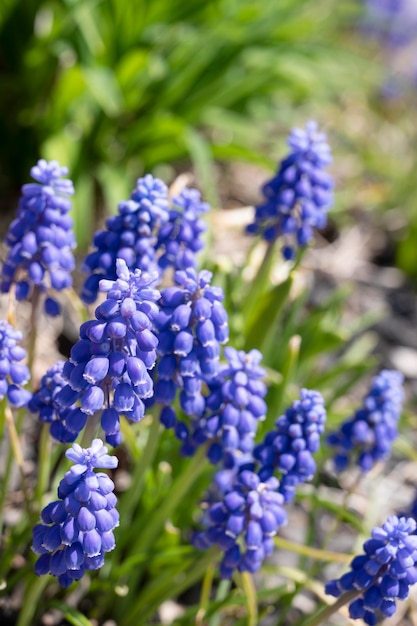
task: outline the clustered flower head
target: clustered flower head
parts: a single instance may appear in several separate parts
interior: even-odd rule
[[[202,249],[204,244],[201,236],[207,229],[206,223],[199,217],[210,209],[210,205],[202,201],[199,190],[185,187],[177,196],[172,198],[172,207],[169,211],[169,218],[167,223],[161,225],[155,250],[160,253],[158,264],[161,270],[171,267],[177,270],[183,270],[189,267],[196,268],[196,254]]]
[[[383,370],[373,379],[370,391],[364,400],[363,406],[355,412],[354,416],[342,423],[338,431],[330,434],[327,439],[328,443],[335,448],[334,464],[337,471],[342,471],[348,467],[350,461],[355,461],[363,472],[368,472],[377,462],[386,458],[390,453],[392,445],[398,434],[398,423],[401,413],[404,398],[403,383],[403,376],[400,372],[393,370]]]
[[[211,495],[212,501],[205,514],[205,530],[195,533],[193,542],[196,547],[203,549],[216,545],[224,552],[220,567],[221,578],[230,578],[234,570],[256,572],[261,566],[266,556],[270,555],[274,549],[273,537],[279,528],[286,523],[287,517],[283,504],[283,497],[277,490],[279,482],[274,476],[262,482],[257,473],[245,469],[238,473],[232,482],[227,476],[225,481],[223,473],[231,474],[234,470],[224,470],[217,475],[216,493]]]
[[[63,376],[63,370],[65,362],[60,360],[47,370],[41,379],[39,389],[33,395],[28,405],[30,412],[37,413],[40,421],[50,424],[50,433],[53,438],[63,443],[72,443],[78,437],[80,424],[77,411],[72,410],[76,408],[74,403],[68,407],[63,408],[56,402],[56,397],[61,390],[67,383]],[[72,421],[75,417],[74,425]]]
[[[0,289],[3,293],[8,293],[13,283],[16,285],[16,299],[21,300],[29,299],[35,290],[46,294],[45,305],[45,312],[50,315],[59,315],[59,304],[53,296],[53,291],[60,291],[72,285],[71,271],[76,267],[72,250],[75,246],[75,239],[72,228],[74,223],[68,213],[71,208],[71,202],[66,196],[71,196],[74,192],[72,181],[61,177],[68,175],[68,169],[59,165],[56,161],[39,160],[37,165],[31,169],[31,175],[38,182],[23,185],[17,216],[10,226],[6,238],[6,244],[10,248],[5,262],[2,267]]]
[[[323,398],[319,392],[306,389],[302,389],[300,393],[300,399],[295,401],[276,422],[276,429],[267,433],[263,442],[255,448],[254,456],[261,465],[259,474],[262,479],[266,479],[273,475],[276,470],[281,474],[279,489],[287,504],[293,500],[297,485],[310,479],[316,471],[316,464],[312,454],[319,450],[320,436],[324,431],[326,416]]]
[[[417,7],[414,0],[366,0],[365,4],[366,8],[364,23],[366,30],[390,47],[400,47],[408,44],[416,39],[417,25]]]
[[[333,201],[333,179],[324,169],[331,161],[331,152],[324,133],[319,132],[317,122],[311,121],[306,124],[305,130],[296,128],[291,131],[288,141],[291,152],[280,164],[276,175],[263,186],[264,201],[255,208],[255,221],[246,228],[249,234],[259,234],[269,243],[281,237],[284,243],[282,252],[285,259],[293,259],[297,247],[304,247],[312,239],[314,229],[323,228],[327,222],[327,212]]]
[[[16,330],[6,321],[0,320],[0,400],[6,397],[11,406],[18,408],[26,406],[30,399],[32,394],[21,386],[29,381],[30,377],[30,372],[28,367],[21,362],[26,358],[26,351],[18,343],[22,338],[22,333]]]
[[[86,258],[81,269],[89,275],[84,284],[81,295],[84,302],[91,303],[97,299],[100,279],[117,280],[116,259],[123,259],[130,270],[139,269],[151,273],[157,271],[156,250],[157,234],[161,225],[167,222],[169,218],[168,188],[162,181],[149,174],[138,180],[129,200],[119,203],[118,214],[110,217],[106,221],[106,229],[96,233],[93,240],[94,249]]]
[[[379,615],[386,617],[392,616],[396,609],[396,599],[405,600],[409,594],[409,586],[417,582],[417,536],[412,534],[416,529],[416,521],[410,518],[391,516],[382,527],[375,527],[372,531],[371,538],[364,543],[364,554],[354,558],[350,564],[351,570],[338,579],[330,581],[326,586],[326,593],[338,597],[347,591],[358,590],[360,597],[352,601],[349,606],[349,614],[352,619],[361,619],[370,626],[374,626],[377,622]]]
[[[156,302],[160,297],[160,292],[153,287],[157,276],[138,271],[130,272],[124,259],[117,259],[117,280],[101,280],[100,289],[107,294],[107,299],[96,308],[95,319],[83,323],[80,328],[80,340],[72,347],[70,357],[62,370],[67,383],[56,396],[56,402],[62,409],[78,403],[66,417],[66,423],[70,420],[72,429],[78,424],[78,433],[84,427],[87,417],[101,410],[101,425],[106,435],[106,442],[116,446],[121,442],[120,425],[120,414],[125,415],[130,421],[138,421],[144,417],[145,407],[143,400],[153,395],[153,382],[148,372],[155,364],[158,339],[152,331],[152,321],[158,312]]]
[[[182,454],[191,456],[199,446],[209,441],[207,456],[212,463],[222,462],[226,466],[231,467],[243,463],[252,452],[254,447],[254,440],[259,422],[265,418],[267,408],[264,399],[267,389],[263,380],[266,371],[259,365],[263,355],[257,350],[252,350],[248,353],[228,347],[223,350],[226,362],[221,368],[218,375],[207,383],[209,392],[205,399],[205,411],[199,419],[193,419],[191,433],[187,427],[184,423],[181,432],[186,431],[190,435],[183,441]]]
[[[219,370],[220,345],[228,341],[228,317],[222,303],[224,297],[222,289],[211,285],[212,272],[203,270],[198,273],[191,267],[184,270],[175,272],[175,286],[164,288],[161,293],[160,311],[155,320],[155,325],[159,338],[158,351],[159,359],[156,370],[156,379],[154,400],[166,406],[161,415],[161,422],[166,426],[173,426],[175,422],[175,413],[171,406],[180,388],[179,400],[180,405],[185,414],[192,417],[202,416],[205,408],[205,402],[201,390],[202,381],[215,377]]]
[[[86,570],[96,570],[103,566],[105,553],[114,549],[115,545],[113,530],[119,523],[119,515],[115,507],[117,500],[113,492],[115,485],[106,473],[93,471],[98,468],[113,469],[118,466],[117,457],[107,455],[107,449],[100,439],[94,439],[90,448],[84,449],[76,443],[65,454],[74,464],[61,481],[58,488],[58,500],[47,505],[41,512],[41,523],[34,527],[32,549],[39,556],[35,565],[35,571],[37,575],[51,574],[57,577],[61,587],[67,587],[74,581],[82,578]]]
[[[326,416],[322,397],[318,392],[302,389],[300,400],[296,401],[276,423],[276,429],[267,434],[263,443],[246,453],[239,449],[222,457],[223,468],[217,473],[206,502],[202,505],[207,509],[202,520],[203,530],[195,534],[194,544],[202,550],[216,544],[224,553],[220,569],[221,577],[230,578],[234,570],[256,572],[264,560],[273,550],[273,537],[282,525],[286,523],[287,516],[284,506],[294,498],[296,485],[312,477],[316,468],[312,453],[317,451]],[[232,370],[249,372],[253,368],[256,373],[253,377],[254,389],[260,392],[260,352],[249,353],[253,358],[253,363],[246,357],[250,367],[242,368],[245,358],[244,353],[231,350],[229,356]],[[263,402],[262,393],[253,395],[258,410]],[[250,396],[247,386],[241,388],[242,398]],[[257,420],[251,423],[256,432]]]

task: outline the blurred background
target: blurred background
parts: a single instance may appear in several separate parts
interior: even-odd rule
[[[379,236],[376,252],[382,262],[395,263],[413,279],[417,277],[417,184],[416,76],[417,0],[296,0],[207,0],[203,2],[162,0],[0,0],[0,203],[2,219],[7,225],[15,212],[20,186],[29,180],[29,169],[39,158],[54,159],[68,166],[76,187],[74,213],[79,249],[86,249],[96,224],[117,208],[117,202],[128,197],[136,179],[148,171],[171,183],[180,172],[192,172],[206,199],[216,206],[235,207],[256,203],[259,184],[269,176],[279,158],[285,156],[285,141],[290,128],[315,118],[328,134],[334,155],[333,173],[336,179],[336,202],[327,236],[331,238],[348,223],[371,223]]]

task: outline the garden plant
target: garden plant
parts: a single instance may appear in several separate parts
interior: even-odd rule
[[[216,231],[206,232],[210,208],[198,190],[175,182],[171,188],[150,173],[138,179],[131,194],[96,233],[81,266],[84,278],[77,289],[73,285],[75,241],[70,200],[75,192],[66,167],[41,159],[30,171],[35,182],[24,185],[16,217],[7,230],[0,288],[8,309],[0,325],[0,377],[2,457],[0,499],[1,558],[0,575],[4,605],[18,626],[52,623],[82,626],[98,624],[129,626],[157,623],[190,624],[268,624],[304,626],[347,623],[348,615],[371,626],[404,607],[417,575],[417,536],[411,501],[408,514],[391,507],[369,519],[351,509],[351,499],[371,474],[379,483],[398,436],[404,396],[402,373],[381,368],[361,335],[371,320],[360,320],[350,334],[340,329],[346,293],[339,289],[325,301],[314,304],[304,258],[317,230],[323,229],[336,192],[328,168],[333,157],[326,137],[313,120],[290,132],[287,152],[273,177],[262,186],[262,196],[243,235],[248,251],[244,265],[225,264],[216,259]],[[68,355],[35,378],[39,320],[59,319],[69,306],[76,310],[79,335]],[[29,324],[22,324],[20,308],[25,301],[30,310]],[[292,520],[302,520],[303,538],[294,533]],[[338,549],[338,535],[349,540],[345,551]],[[411,445],[403,444],[402,452],[412,456]],[[363,402],[354,390],[362,384]]]

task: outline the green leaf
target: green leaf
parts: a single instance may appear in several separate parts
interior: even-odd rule
[[[209,201],[212,206],[220,207],[220,202],[217,194],[214,173],[214,162],[209,142],[203,136],[203,135],[191,127],[189,127],[185,130],[184,137],[185,143],[188,148],[192,161],[194,165],[199,183],[204,193],[205,198]]]
[[[69,606],[64,602],[56,600],[51,603],[50,606],[59,610],[64,614],[64,618],[73,626],[93,626],[92,622],[85,617],[84,615],[74,608]]]
[[[113,117],[121,113],[123,106],[123,97],[113,71],[108,67],[83,67],[82,72],[91,96],[105,113],[108,117]]]
[[[291,274],[285,281],[275,287],[260,299],[257,303],[256,308],[252,310],[249,322],[246,326],[245,334],[246,338],[245,345],[245,350],[256,348],[263,351],[264,342],[267,338],[269,333],[274,330],[283,308],[288,300],[289,295],[293,282],[293,278]]]

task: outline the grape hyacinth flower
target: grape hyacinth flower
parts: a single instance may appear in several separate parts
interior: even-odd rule
[[[197,273],[192,267],[175,273],[176,286],[168,287],[162,290],[159,313],[155,320],[155,325],[159,340],[158,351],[159,359],[156,370],[156,379],[154,399],[164,405],[161,415],[161,421],[167,428],[176,424],[175,411],[171,406],[176,396],[177,390],[181,389],[179,398],[181,407],[186,415],[194,417],[202,416],[205,408],[205,401],[201,391],[202,380],[209,380],[217,375],[219,368],[220,345],[228,341],[228,318],[222,303],[224,297],[222,289],[211,285],[212,272],[204,270]]]
[[[296,247],[305,247],[313,236],[313,229],[323,229],[327,222],[327,212],[333,201],[333,179],[324,169],[332,160],[329,146],[324,133],[319,132],[317,122],[311,121],[306,124],[306,130],[295,128],[291,131],[288,142],[291,152],[280,164],[276,175],[263,186],[264,201],[255,208],[255,221],[246,227],[249,234],[259,234],[268,242],[272,242],[279,238],[283,238],[284,244],[282,252],[285,259],[293,259]]]
[[[227,362],[221,368],[217,377],[207,383],[209,392],[205,400],[205,410],[203,416],[193,422],[191,435],[183,442],[182,453],[187,456],[192,455],[199,446],[208,441],[207,458],[214,464],[222,461],[226,467],[233,467],[243,462],[253,450],[258,423],[265,418],[267,408],[264,399],[267,389],[265,384],[261,379],[265,377],[265,370],[259,365],[263,355],[257,350],[252,350],[248,353],[227,346],[224,351]],[[187,427],[184,423],[182,431]]]
[[[96,308],[95,319],[83,323],[80,328],[80,339],[71,350],[70,359],[66,363],[62,372],[68,384],[56,395],[56,401],[61,408],[67,408],[76,403],[77,407],[66,416],[66,423],[71,425],[71,429],[81,431],[85,424],[88,415],[101,411],[101,425],[106,435],[106,442],[115,446],[121,443],[120,424],[120,415],[124,415],[130,420],[136,422],[143,418],[145,410],[144,400],[153,396],[153,382],[148,372],[155,364],[158,339],[152,331],[153,320],[159,311],[156,301],[160,298],[160,293],[153,286],[158,276],[139,271],[130,272],[125,261],[119,258],[116,262],[117,280],[101,280],[99,289],[107,294],[107,299]]]
[[[136,187],[132,193],[129,200],[119,203],[118,214],[110,217],[106,221],[106,229],[96,233],[93,240],[94,250],[88,254],[81,269],[89,275],[85,281],[81,295],[82,300],[90,305],[97,299],[100,279],[117,280],[116,259],[123,259],[130,270],[139,269],[148,272],[154,272],[158,270],[156,259],[155,247],[160,226],[169,220],[168,188],[162,181],[149,174],[137,180]]]
[[[0,320],[0,400],[6,397],[11,406],[17,408],[27,406],[32,394],[21,386],[30,380],[30,373],[29,369],[25,364],[21,363],[26,357],[26,351],[17,342],[22,340],[22,333],[16,330],[6,321]]]
[[[79,433],[80,427],[78,412],[73,411],[76,407],[74,404],[66,408],[61,408],[56,400],[56,396],[67,383],[63,376],[63,370],[65,362],[60,360],[47,370],[40,382],[40,386],[38,391],[34,393],[28,405],[29,410],[33,413],[37,413],[40,421],[46,423],[50,423],[50,433],[53,438],[63,443],[72,443],[77,437]],[[73,427],[71,420],[77,418]]]
[[[364,28],[366,32],[376,37],[383,43],[391,48],[396,48],[406,46],[416,39],[417,27],[417,6],[414,0],[366,0],[365,4],[366,10],[364,21]]]
[[[172,207],[169,212],[169,221],[160,227],[156,248],[157,252],[162,253],[158,258],[158,264],[162,271],[171,266],[176,270],[183,270],[189,267],[196,268],[196,253],[202,249],[204,244],[201,235],[206,231],[207,227],[205,223],[199,216],[210,210],[210,204],[201,201],[201,196],[198,190],[191,188],[184,188],[178,195],[172,198]]]
[[[44,307],[46,314],[54,316],[60,313],[60,306],[53,295],[53,291],[60,291],[72,285],[71,271],[76,267],[72,250],[75,246],[75,239],[72,228],[73,222],[68,213],[71,208],[71,202],[66,196],[72,196],[74,192],[72,181],[61,177],[68,175],[68,169],[59,165],[56,161],[39,160],[36,166],[31,169],[31,176],[38,182],[23,185],[17,216],[10,226],[6,238],[6,244],[10,249],[1,272],[0,292],[8,293],[13,283],[16,285],[16,300],[27,300],[37,293],[46,293]]]
[[[364,554],[354,558],[350,564],[351,570],[340,578],[326,583],[326,593],[336,597],[341,596],[344,592],[356,590],[360,593],[360,597],[352,601],[349,606],[349,614],[352,619],[361,619],[370,626],[374,626],[380,617],[391,617],[396,612],[396,599],[405,600],[409,594],[409,587],[417,581],[417,536],[412,534],[416,528],[416,521],[410,518],[390,516],[382,527],[375,527],[372,531],[371,538],[364,543]]]
[[[224,553],[220,567],[221,578],[231,578],[234,570],[253,572],[258,571],[266,557],[272,553],[274,546],[272,538],[280,527],[286,524],[287,516],[283,504],[283,496],[277,491],[279,483],[275,476],[263,481],[255,472],[245,469],[237,474],[232,482],[229,475],[224,481],[224,474],[234,474],[233,470],[223,470],[218,473],[216,479],[217,487],[211,497],[203,522],[206,528],[193,536],[193,544],[200,549],[206,549],[214,545],[218,546]]]
[[[370,391],[364,400],[363,406],[355,412],[354,416],[342,423],[338,431],[332,433],[327,437],[327,441],[335,450],[334,463],[336,471],[340,472],[347,468],[351,460],[356,462],[363,472],[368,472],[377,462],[385,459],[390,453],[392,445],[398,434],[398,423],[401,413],[404,398],[403,383],[403,376],[400,372],[393,370],[383,370],[373,379]]]
[[[100,439],[94,439],[90,448],[84,449],[76,443],[65,454],[74,464],[61,481],[58,488],[58,500],[50,503],[41,512],[41,523],[34,526],[32,549],[39,556],[35,565],[35,574],[40,575],[51,574],[57,577],[61,587],[67,587],[73,582],[82,578],[86,570],[96,570],[102,567],[105,553],[114,549],[115,543],[113,531],[119,524],[119,515],[116,506],[117,500],[113,492],[115,484],[106,473],[93,471],[97,469],[115,469],[118,464],[117,457],[107,455],[107,449]]]
[[[319,450],[320,436],[324,431],[326,416],[323,398],[319,392],[306,389],[302,389],[300,393],[300,399],[293,402],[292,406],[286,409],[285,414],[278,418],[275,424],[276,428],[267,434],[263,442],[254,448],[254,456],[261,465],[259,473],[262,480],[269,478],[276,470],[281,474],[279,491],[283,494],[285,503],[291,502],[294,498],[297,485],[311,479],[316,469],[316,464],[312,454]]]

